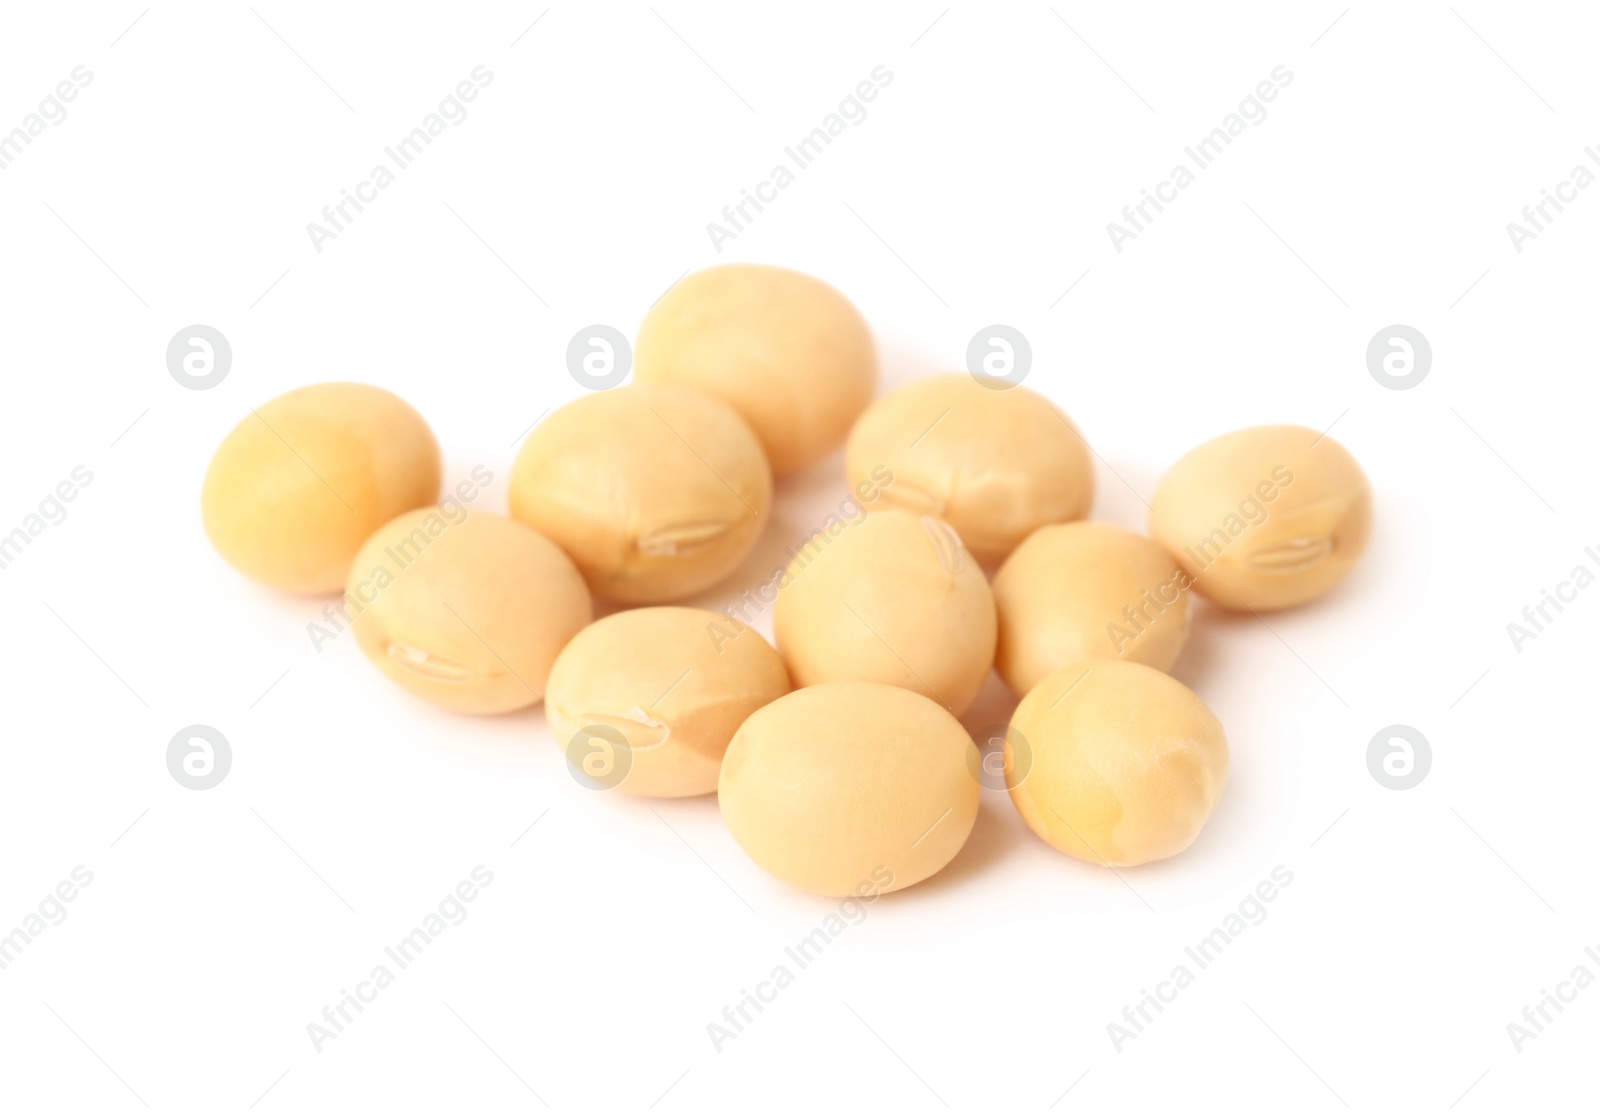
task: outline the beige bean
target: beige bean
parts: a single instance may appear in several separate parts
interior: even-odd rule
[[[1048,674],[1084,658],[1123,659],[1166,671],[1173,663],[1186,639],[1189,625],[1188,577],[1160,544],[1112,524],[1097,521],[1042,526],[1016,549],[998,571],[992,585],[1000,623],[995,668],[1015,694],[1024,695]]]
[[[1228,748],[1221,724],[1195,694],[1166,674],[1138,663],[1090,659],[1063,667],[1031,689],[1013,714],[1004,749],[1010,796],[1031,829],[1053,847],[1082,860],[1121,868],[1174,856],[1192,844],[1222,794],[1229,766]]]
[[[832,533],[819,530],[799,548],[781,580],[774,617],[777,644],[797,686],[844,680],[880,682],[916,690],[959,715],[974,700],[992,666],[996,637],[996,607],[986,578],[953,529],[939,519],[890,508],[842,522]]]
[[[366,656],[401,687],[436,704],[468,713],[503,713],[540,702],[552,664],[563,647],[593,617],[589,594],[576,568],[553,542],[520,522],[499,515],[449,506],[411,511],[382,527],[363,547],[352,566],[346,599],[357,641]]]
[[[998,563],[1027,536],[1042,525],[1079,519],[1088,514],[1094,499],[1094,469],[1088,446],[1072,421],[1046,398],[1021,386],[998,390],[980,385],[969,375],[961,372],[919,379],[877,400],[859,419],[849,438],[846,457],[847,479],[854,485],[870,477],[874,469],[888,468],[894,482],[881,492],[887,504],[942,518],[956,529],[971,552],[984,564]]]
[[[438,499],[441,473],[438,443],[423,418],[400,398],[380,388],[354,383],[322,383],[296,389],[254,408],[219,445],[207,470],[201,498],[203,524],[214,546],[236,569],[267,585],[299,594],[333,593],[343,586],[354,556],[376,529],[402,513]]]
[[[789,681],[779,654],[754,630],[714,612],[680,607],[652,607],[622,611],[595,622],[572,639],[558,658],[549,676],[546,711],[551,731],[573,765],[595,786],[651,797],[679,797],[716,792],[722,758],[736,730],[753,712],[789,692]]]
[[[1279,609],[1307,602],[1328,591],[1349,573],[1367,545],[1371,520],[1371,489],[1358,463],[1339,443],[1315,430],[1296,426],[1263,426],[1236,431],[1203,444],[1177,461],[1161,480],[1150,505],[1151,534],[1183,565],[1200,593],[1230,608],[1255,610]]]
[[[680,598],[711,586],[728,575],[751,549],[770,513],[772,476],[755,435],[733,409],[713,397],[674,387],[636,384],[584,396],[552,413],[533,429],[515,460],[510,486],[511,513],[557,542],[573,559],[596,595],[627,603],[653,603]]]
[[[959,852],[971,830],[978,810],[977,750],[958,721],[935,703],[903,688],[863,682],[834,682],[798,690],[755,712],[736,733],[723,762],[717,793],[724,820],[741,847],[765,871],[791,885],[827,896],[867,896],[905,888],[937,873]]]
[[[838,447],[873,394],[878,361],[871,331],[853,304],[830,285],[797,271],[755,264],[728,264],[699,271],[677,282],[651,309],[639,327],[635,355],[635,375],[637,382],[675,385],[707,392],[731,404],[755,430],[775,473],[784,474],[814,463]]]

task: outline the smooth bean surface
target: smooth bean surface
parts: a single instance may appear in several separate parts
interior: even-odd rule
[[[1185,642],[1189,627],[1188,577],[1166,550],[1152,540],[1106,522],[1079,522],[1042,527],[1027,538],[1003,564],[992,582],[1000,624],[995,667],[1015,694],[1024,695],[1046,676],[1065,665],[1084,658],[1122,659],[1168,670]]]
[[[977,749],[958,721],[937,704],[906,689],[872,683],[837,682],[800,689],[755,712],[736,733],[724,759],[718,787],[721,812],[736,841],[762,869],[789,884],[830,897],[897,891],[937,873],[958,853],[970,833],[978,809]]]
[[[634,372],[638,382],[674,385],[707,392],[731,404],[753,427],[776,474],[791,472],[821,459],[840,445],[872,395],[877,378],[877,355],[871,331],[855,306],[837,290],[816,278],[789,269],[753,264],[730,264],[699,271],[679,281],[649,310],[638,331]]]
[[[954,530],[937,518],[888,508],[846,521],[831,534],[820,530],[806,541],[789,564],[778,594],[774,621],[778,646],[797,686],[844,680],[879,682],[915,690],[960,715],[977,695],[993,662],[996,637],[996,609],[987,579]]]
[[[207,471],[201,497],[203,524],[213,544],[230,564],[255,580],[291,592],[310,595],[335,592],[343,586],[355,554],[376,529],[403,512],[431,503],[439,497],[441,470],[438,442],[422,417],[398,396],[377,387],[353,383],[322,383],[296,389],[254,408],[218,446]]]

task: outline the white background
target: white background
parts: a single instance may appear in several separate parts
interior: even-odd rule
[[[0,1109],[192,1112],[748,1110],[1488,1112],[1591,1106],[1600,991],[1588,989],[1518,1054],[1506,1027],[1595,947],[1595,589],[1517,652],[1505,628],[1600,544],[1592,492],[1594,267],[1600,190],[1590,189],[1517,254],[1504,227],[1600,141],[1592,64],[1597,18],[1577,5],[1153,5],[931,4],[342,6],[262,3],[6,5],[0,129],[15,127],[79,64],[94,74],[68,111],[0,174],[1,530],[14,528],[78,464],[94,480],[0,577],[6,767],[0,786],[0,934],[82,864],[94,881],[0,977]],[[968,846],[940,877],[877,903],[719,1054],[706,1029],[835,907],[764,877],[722,829],[714,798],[653,804],[583,789],[533,711],[489,720],[446,714],[399,692],[344,637],[315,653],[305,630],[323,606],[248,584],[208,547],[197,500],[208,455],[248,408],[310,381],[358,379],[396,390],[427,416],[445,448],[449,483],[486,464],[498,510],[515,439],[544,410],[579,394],[562,355],[577,328],[605,321],[631,335],[651,301],[688,269],[744,258],[802,268],[845,290],[878,331],[886,385],[962,364],[972,334],[995,321],[1022,329],[1036,354],[1028,383],[1065,407],[1103,458],[1095,516],[1138,527],[1158,475],[1187,448],[1229,429],[1274,421],[1328,428],[1368,469],[1376,494],[1375,539],[1355,576],[1321,603],[1262,621],[1204,609],[1175,672],[1219,713],[1232,743],[1232,781],[1206,831],[1182,857],[1117,875],[1055,854],[989,793]],[[495,75],[469,112],[319,255],[304,230],[480,63]],[[495,879],[455,925],[319,1055],[305,1029],[480,863]],[[704,229],[880,64],[895,75],[876,103],[719,256]],[[1105,229],[1280,64],[1294,79],[1247,132],[1120,255]],[[1279,864],[1294,876],[1267,913],[1119,1054],[1106,1029]],[[772,533],[718,601],[757,581],[842,493],[838,458],[780,485]],[[212,791],[182,789],[165,767],[168,739],[193,722],[217,726],[233,747],[232,772]],[[1393,392],[1368,375],[1367,341],[1395,322],[1426,333],[1435,363],[1420,387]],[[234,366],[214,390],[185,390],[164,366],[169,338],[198,322],[229,337]],[[1368,740],[1395,722],[1426,734],[1433,768],[1415,790],[1386,790],[1367,771]],[[969,725],[1005,720],[1012,705],[993,681]]]

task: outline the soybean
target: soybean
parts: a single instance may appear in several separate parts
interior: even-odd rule
[[[592,618],[591,598],[577,569],[553,542],[515,519],[454,506],[415,510],[395,519],[373,535],[354,560],[345,605],[353,614],[352,628],[363,653],[399,686],[442,707],[470,713],[504,713],[539,703],[556,655]]]
[[[680,280],[648,312],[638,330],[635,375],[637,382],[674,385],[707,392],[731,404],[754,429],[776,474],[788,473],[818,461],[840,445],[874,392],[878,361],[871,331],[857,309],[844,295],[822,281],[794,270],[754,264],[731,264],[706,269]]]
[[[532,430],[515,461],[510,484],[511,514],[556,541],[572,558],[596,595],[629,604],[657,603],[687,596],[719,582],[737,566],[755,542],[770,513],[772,475],[754,433],[732,408],[713,397],[674,387],[636,384],[584,396],[554,412]]]
[[[203,524],[213,544],[230,564],[255,580],[296,594],[333,593],[343,586],[353,558],[372,532],[401,513],[433,502],[439,495],[441,471],[438,443],[423,418],[403,400],[384,389],[357,383],[322,383],[296,389],[254,408],[219,445],[206,472],[201,499]]]
[[[847,520],[830,531],[819,529],[798,548],[780,583],[774,621],[777,642],[797,686],[844,680],[879,682],[915,690],[960,715],[977,695],[993,663],[997,624],[994,600],[986,578],[953,529],[939,519],[898,509],[886,509]]]
[[[1010,796],[1031,829],[1053,847],[1079,859],[1115,867],[1133,866],[1173,856],[1190,846],[1213,811],[1225,785],[1229,762],[1227,743],[1219,721],[1194,693],[1166,674],[1138,663],[1089,659],[1062,667],[1029,691],[1013,714],[1004,747]]]
[[[992,584],[1000,623],[995,668],[1015,694],[1024,695],[1047,675],[1067,664],[1085,658],[1125,659],[1163,670],[1169,669],[1185,642],[1189,627],[1188,576],[1160,544],[1107,522],[1080,522],[1042,527],[1021,544],[1002,565]]]
[[[1282,425],[1242,429],[1204,443],[1179,459],[1162,478],[1152,499],[1149,521],[1152,534],[1186,568],[1198,592],[1227,607],[1244,610],[1282,609],[1310,601],[1327,592],[1349,573],[1367,546],[1372,514],[1370,486],[1357,461],[1333,439],[1305,427]]]
[[[715,792],[724,752],[737,729],[752,713],[790,691],[788,676],[778,654],[755,630],[714,612],[682,607],[648,607],[618,612],[586,627],[563,649],[550,674],[545,708],[551,730],[575,769],[587,776],[591,785],[649,797],[682,797]]]
[[[1087,444],[1073,422],[1049,400],[1021,386],[995,391],[962,373],[939,375],[911,382],[878,400],[863,415],[851,433],[846,452],[846,475],[853,488],[878,469],[888,469],[894,481],[881,492],[887,504],[938,517],[951,524],[981,563],[993,566],[1040,526],[1079,519],[1089,514],[1094,494],[1094,467]]]
[[[899,890],[932,876],[952,860],[964,844],[976,819],[979,794],[977,749],[956,719],[930,700],[903,688],[864,682],[833,682],[798,690],[755,712],[735,734],[723,762],[717,789],[722,815],[736,841],[761,868],[786,883],[826,896],[864,896]]]

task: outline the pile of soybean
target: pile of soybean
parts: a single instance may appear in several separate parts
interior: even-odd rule
[[[578,771],[623,793],[668,798],[716,793],[729,831],[757,864],[786,883],[828,896],[869,895],[914,885],[950,863],[971,833],[987,771],[979,748],[959,721],[994,667],[1018,698],[997,775],[1030,828],[1053,848],[1096,865],[1132,866],[1179,854],[1193,842],[1221,796],[1230,763],[1222,725],[1197,695],[1166,674],[1187,639],[1193,592],[1227,608],[1260,612],[1307,603],[1341,581],[1367,545],[1371,490],[1359,465],[1333,438],[1290,424],[1233,431],[1191,450],[1168,469],[1150,502],[1149,537],[1087,518],[1094,498],[1094,457],[1076,425],[1050,401],[1024,387],[963,372],[920,379],[874,401],[878,366],[872,332],[855,307],[829,284],[784,268],[730,264],[685,277],[649,311],[638,332],[633,383],[579,397],[535,425],[514,462],[508,516],[464,508],[470,481],[442,496],[439,445],[420,414],[380,387],[338,382],[301,387],[252,411],[215,451],[201,497],[206,530],[219,552],[245,575],[296,594],[344,594],[362,652],[403,689],[454,711],[495,715],[544,702],[549,728]],[[806,537],[777,581],[774,646],[733,616],[668,604],[715,587],[738,568],[769,524],[775,478],[816,463],[842,445],[854,515]],[[628,606],[595,622],[593,598]]]

